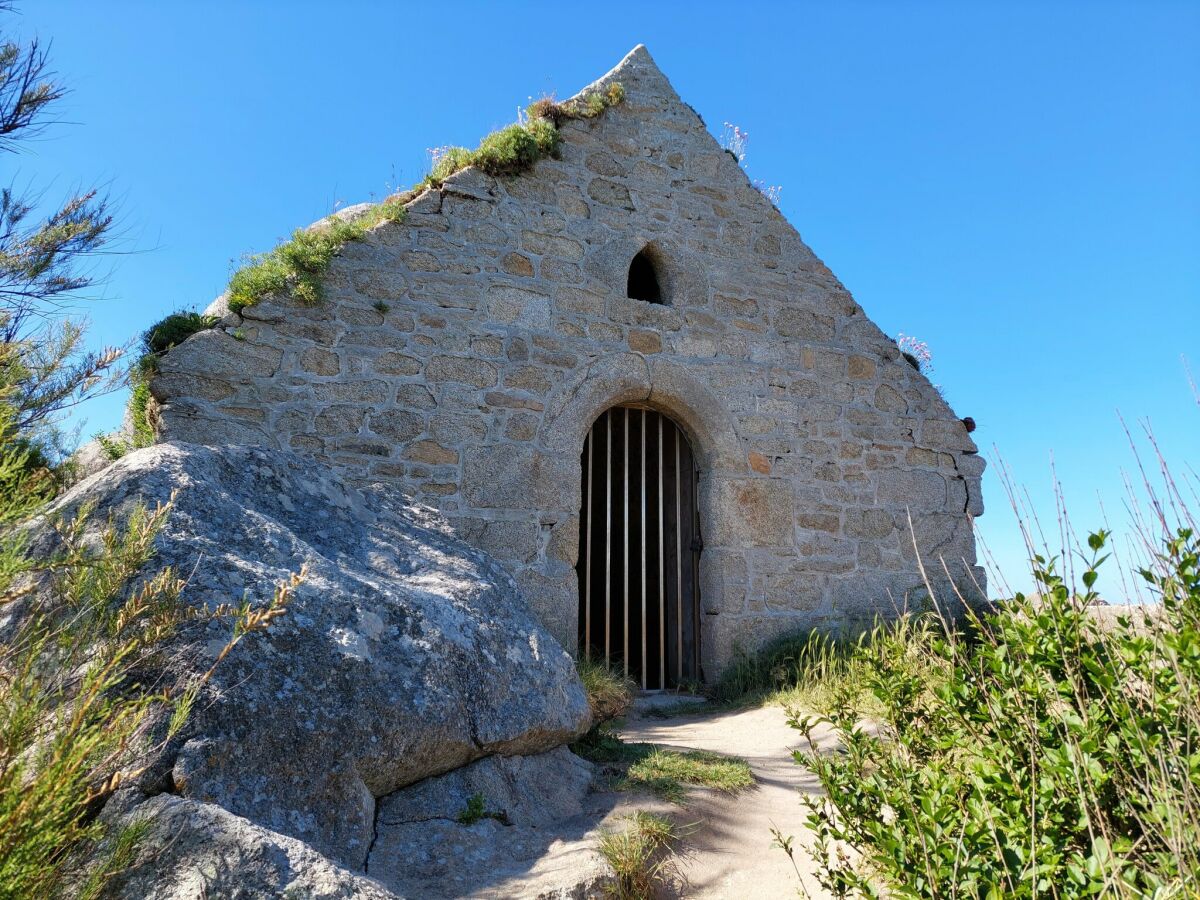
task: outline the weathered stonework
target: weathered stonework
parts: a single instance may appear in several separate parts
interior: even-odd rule
[[[707,130],[640,46],[596,85],[621,81],[627,100],[595,119],[564,122],[561,159],[540,161],[528,174],[497,179],[468,168],[411,201],[404,224],[384,224],[343,250],[328,270],[324,303],[307,308],[284,296],[270,296],[168,352],[152,385],[162,438],[204,443],[258,444],[300,451],[336,465],[357,481],[392,481],[443,512],[467,539],[506,563],[544,622],[567,648],[576,644],[580,453],[593,420],[613,405],[638,401],[667,413],[689,434],[700,468],[702,654],[706,677],[715,677],[734,652],[791,629],[863,625],[924,593],[913,546],[947,599],[947,571],[964,592],[982,585],[970,520],[983,512],[979,485],[984,464],[965,428],[927,379],[914,370]],[[659,266],[665,303],[651,304],[625,296],[630,260],[645,248]]]

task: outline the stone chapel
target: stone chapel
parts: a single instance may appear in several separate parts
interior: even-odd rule
[[[651,690],[714,680],[737,652],[800,629],[853,630],[927,600],[927,582],[941,603],[968,600],[984,592],[971,521],[983,512],[980,483],[984,465],[963,421],[864,311],[676,92],[641,45],[587,91],[620,83],[625,99],[595,117],[561,123],[561,152],[521,174],[493,177],[468,167],[408,201],[403,222],[381,224],[333,258],[316,305],[274,294],[182,342],[163,357],[151,386],[158,439],[286,448],[331,465],[358,483],[387,482],[437,510],[455,533],[499,559],[519,584],[536,614],[568,650],[611,660]]]

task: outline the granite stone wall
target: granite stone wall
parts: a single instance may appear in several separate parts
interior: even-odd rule
[[[567,648],[575,648],[581,448],[593,420],[612,405],[639,401],[669,414],[690,437],[700,468],[702,653],[706,678],[716,677],[738,645],[751,649],[775,634],[807,626],[858,627],[924,594],[913,542],[941,591],[948,591],[943,563],[962,590],[979,590],[972,520],[983,512],[979,483],[984,464],[964,426],[925,377],[914,370],[678,96],[641,46],[596,85],[621,81],[627,100],[596,119],[563,123],[562,159],[538,162],[530,174],[496,179],[469,168],[410,202],[404,224],[383,224],[333,260],[321,305],[303,306],[285,296],[268,297],[166,354],[152,387],[161,439],[293,448],[334,465],[360,482],[391,481],[443,512],[461,536],[503,560],[523,587],[535,611]],[[655,305],[625,296],[629,262],[642,249],[654,260],[666,302]]]

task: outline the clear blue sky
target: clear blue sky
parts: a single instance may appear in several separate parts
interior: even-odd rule
[[[1180,356],[1200,368],[1200,3],[755,3],[417,4],[344,2],[176,3],[26,1],[18,30],[53,40],[53,63],[74,90],[61,112],[68,121],[20,158],[4,160],[13,178],[63,191],[77,184],[107,183],[122,202],[125,255],[114,258],[105,298],[91,306],[94,342],[120,342],[175,308],[204,305],[222,290],[234,260],[345,204],[379,196],[425,174],[428,146],[473,143],[541,93],[572,94],[643,41],[680,92],[717,132],[729,120],[748,130],[750,175],[783,186],[782,211],[885,331],[912,333],[932,346],[939,381],[957,411],[978,421],[976,439],[993,462],[998,449],[1043,516],[1052,521],[1051,452],[1076,522],[1099,524],[1099,498],[1119,525],[1130,454],[1115,413],[1148,418],[1177,467],[1196,460],[1200,421]],[[984,486],[989,512],[978,522],[985,540],[1010,572],[1021,571],[1024,553],[992,464]],[[86,433],[118,424],[123,397],[89,408]]]

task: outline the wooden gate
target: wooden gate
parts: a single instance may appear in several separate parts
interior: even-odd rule
[[[579,647],[588,658],[604,661],[639,681],[644,690],[657,690],[699,680],[699,629],[698,564],[701,542],[697,510],[697,474],[690,442],[675,423],[657,411],[635,406],[609,408],[591,427],[581,457],[583,496],[580,524],[579,585]]]

